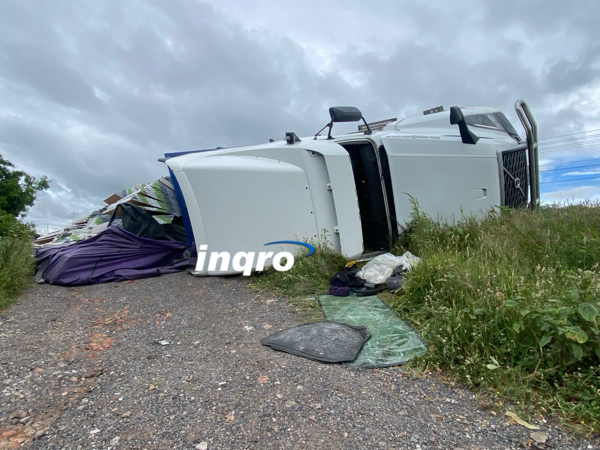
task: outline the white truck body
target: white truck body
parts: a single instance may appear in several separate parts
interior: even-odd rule
[[[170,158],[166,161],[180,187],[188,212],[196,246],[207,245],[207,252],[260,252],[266,250],[265,244],[273,241],[292,240],[325,244],[348,258],[356,258],[368,251],[385,250],[411,215],[411,197],[417,200],[420,208],[432,217],[450,220],[471,214],[482,217],[493,207],[503,205],[518,207],[528,205],[528,183],[537,166],[536,137],[528,135],[535,124],[525,103],[521,110],[533,124],[528,128],[526,121],[527,142],[521,140],[503,114],[494,108],[460,108],[471,131],[479,138],[475,144],[464,143],[458,127],[450,123],[448,110],[389,123],[371,134],[355,133],[329,138],[323,136],[298,138],[291,132],[284,140],[258,145],[198,152]],[[209,275],[221,275],[239,272],[230,269],[212,271]],[[297,251],[294,245],[283,244],[273,250]],[[538,201],[533,181],[532,188],[532,205]],[[209,274],[205,267],[198,275]]]

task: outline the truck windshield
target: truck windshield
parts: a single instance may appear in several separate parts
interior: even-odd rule
[[[470,116],[466,117],[466,123],[471,126],[481,127],[494,129],[502,131],[505,131],[501,124],[497,122],[497,121],[492,114],[483,114],[479,115]]]
[[[493,113],[491,114],[483,114],[470,116],[466,117],[466,123],[470,126],[479,127],[504,131],[520,143],[521,139],[512,125],[504,115],[503,113]]]

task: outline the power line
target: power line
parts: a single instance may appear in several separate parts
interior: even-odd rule
[[[586,142],[590,140],[594,140],[600,138],[600,132],[599,134],[595,134],[583,137],[578,138],[568,139],[557,141],[540,143],[540,146],[545,146],[547,147],[561,145],[568,145]]]
[[[560,180],[552,181],[540,182],[540,184],[551,184],[555,183],[574,182],[578,182],[583,180],[594,179],[600,179],[600,176],[595,176],[591,177],[586,177],[574,179],[566,180]]]
[[[539,150],[539,153],[550,153],[558,151],[569,150],[571,150],[581,148],[589,147],[591,146],[595,147],[599,144],[590,143],[585,145],[569,147],[559,148],[553,148],[549,150]]]
[[[538,141],[541,141],[554,139],[581,134],[588,133],[597,132],[595,131],[600,131],[600,129],[592,129],[594,130],[590,130],[579,132],[573,133],[551,137],[538,139]]]
[[[598,138],[580,142],[564,143],[550,146],[546,146],[542,145],[538,148],[545,150],[545,151],[553,149],[567,148],[584,146],[600,142],[600,136],[598,136]]]
[[[552,169],[544,170],[540,170],[540,172],[551,172],[563,170],[569,170],[581,168],[595,167],[600,166],[600,162],[596,164],[587,165],[571,167],[567,167],[559,169]]]
[[[571,164],[582,162],[595,161],[599,161],[600,163],[600,156],[596,157],[598,158],[579,160],[574,160],[566,162],[560,163],[551,164],[551,163],[547,164],[543,164],[539,167],[555,166]]]
[[[561,143],[554,145],[544,145],[540,146],[541,148],[546,149],[564,148],[569,147],[584,145],[586,145],[597,142],[600,142],[600,134],[593,139],[588,140],[579,142],[575,142]]]
[[[569,145],[585,143],[591,140],[594,140],[600,138],[600,134],[594,134],[583,138],[571,139],[567,139],[559,141],[549,142],[545,142],[539,143],[540,146],[547,147],[552,147],[562,145]]]
[[[549,146],[554,145],[558,145],[566,143],[573,143],[582,142],[588,140],[592,138],[599,138],[600,134],[596,133],[592,134],[590,134],[585,136],[568,138],[567,139],[563,139],[547,142],[541,142],[540,145]]]
[[[553,142],[539,143],[539,147],[548,148],[562,146],[567,146],[583,144],[600,139],[600,134],[597,134],[582,138],[570,140],[560,141]]]

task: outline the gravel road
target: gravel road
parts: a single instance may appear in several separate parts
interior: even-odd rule
[[[586,449],[600,448],[598,437],[578,438],[551,421],[534,422],[541,427],[537,435],[504,415],[505,410],[483,410],[470,391],[441,382],[435,374],[417,378],[411,377],[401,368],[366,370],[315,362],[260,346],[259,340],[276,331],[301,323],[303,318],[291,312],[285,300],[252,292],[244,278],[196,278],[184,272],[150,279],[73,288],[38,285],[25,292],[20,301],[0,313],[0,448],[55,449],[300,449],[328,448],[492,449],[519,448]]]

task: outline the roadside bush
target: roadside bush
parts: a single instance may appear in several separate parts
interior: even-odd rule
[[[0,210],[0,238],[8,237],[20,239],[32,239],[34,236],[33,224],[24,224],[14,217],[7,213]]]
[[[23,224],[13,217],[0,210],[0,309],[16,300],[21,291],[31,283],[30,279],[34,268],[34,259],[31,254],[31,246],[32,228]]]
[[[26,213],[28,208],[34,204],[38,192],[48,189],[51,182],[44,176],[36,178],[16,168],[14,164],[3,158],[0,153],[0,308],[17,299],[20,292],[29,284],[34,265],[34,261],[31,255],[31,240],[34,236],[33,224],[26,225],[19,221]]]

